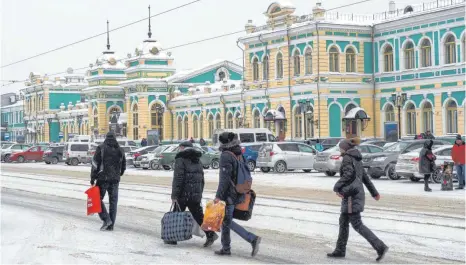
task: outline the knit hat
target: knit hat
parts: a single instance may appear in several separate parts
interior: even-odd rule
[[[179,144],[180,148],[181,146],[184,147],[193,147],[193,144],[189,141],[185,141]]]
[[[345,139],[340,142],[339,146],[341,150],[347,151],[352,148],[360,144],[361,142],[360,138],[359,137],[355,137],[350,139]]]
[[[219,140],[222,144],[226,144],[231,142],[235,139],[237,139],[237,134],[230,132],[224,132],[219,135]]]
[[[106,139],[116,139],[115,133],[113,131],[109,131],[106,135]]]
[[[460,134],[457,134],[456,136],[456,140],[462,140],[462,138]]]

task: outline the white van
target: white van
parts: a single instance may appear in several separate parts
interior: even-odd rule
[[[213,134],[212,139],[214,146],[219,146],[220,144],[218,138],[221,133],[226,132],[231,132],[235,133],[239,135],[239,139],[241,143],[267,142],[277,142],[276,138],[269,129],[265,128],[242,128],[240,129],[218,129],[214,130]]]
[[[137,143],[133,140],[129,140],[125,138],[118,138],[116,139],[119,145],[123,147],[124,146],[137,147]],[[94,140],[94,143],[97,145],[99,145],[103,143],[105,139],[103,138],[99,139]]]
[[[76,135],[68,141],[71,142],[90,142],[91,140],[91,136],[87,135]]]
[[[85,163],[87,158],[87,154],[89,149],[90,143],[82,142],[67,142],[65,144],[63,152],[64,152],[64,159],[66,164],[76,166],[80,163]]]

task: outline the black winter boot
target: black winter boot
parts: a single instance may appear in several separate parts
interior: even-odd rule
[[[425,183],[424,191],[429,192],[433,191],[431,190],[433,189],[429,188],[428,180],[426,181],[425,179],[424,185]]]
[[[207,237],[206,241],[203,246],[205,247],[209,247],[218,239],[218,235],[217,234],[212,232],[212,235],[211,236],[207,236]]]
[[[337,250],[336,250],[331,253],[327,253],[327,257],[332,258],[343,258],[345,257],[345,253]]]
[[[113,223],[111,222],[113,221],[108,220],[110,221],[104,221],[102,227],[100,229],[101,231],[105,231],[109,228],[107,227],[111,227]]]
[[[164,244],[171,245],[177,245],[177,242],[175,241],[164,241]]]
[[[387,252],[388,252],[389,248],[388,246],[384,245],[382,249],[379,251],[377,251],[378,257],[376,259],[377,262],[381,261],[384,257]]]
[[[257,236],[255,240],[251,243],[252,247],[252,251],[251,256],[253,257],[257,254],[259,250],[259,246],[261,242],[261,237]]]
[[[225,250],[222,248],[221,250],[213,252],[217,255],[224,256],[229,256],[231,255],[231,251],[229,250]]]

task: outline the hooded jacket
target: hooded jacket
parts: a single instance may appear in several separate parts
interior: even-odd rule
[[[434,142],[429,139],[424,142],[424,146],[421,150],[420,152],[419,163],[419,173],[424,174],[429,174],[434,172],[435,170],[435,160],[436,158],[432,151],[432,147]]]
[[[452,148],[452,160],[453,160],[455,164],[463,165],[466,164],[465,153],[466,153],[465,142],[463,141],[462,140],[460,145],[458,145],[455,141],[455,143]]]
[[[120,147],[114,136],[115,135],[107,135],[106,139],[102,144],[97,147],[92,161],[91,176],[91,180],[97,180],[98,184],[103,182],[114,183],[119,183],[121,177],[124,173],[126,169],[126,162],[124,150]],[[102,168],[103,165],[103,169],[102,173],[99,173]],[[102,159],[102,151],[103,153],[103,162]]]
[[[216,195],[216,197],[223,201],[225,201],[227,205],[232,205],[237,203],[239,198],[233,183],[236,183],[237,172],[238,164],[238,160],[228,152],[233,152],[236,156],[242,155],[242,151],[241,149],[239,140],[233,139],[221,145],[219,149],[222,153],[220,157],[219,174],[219,183]]]
[[[367,187],[372,197],[376,197],[379,193],[364,170],[362,162],[362,156],[359,150],[352,148],[344,153],[341,167],[340,168],[340,178],[334,186],[334,191],[343,195],[343,197],[341,204],[341,213],[356,213],[364,211],[365,199],[365,192],[363,184]]]
[[[191,147],[188,147],[177,154],[175,158],[174,174],[173,178],[171,199],[178,200],[179,203],[194,202],[201,202],[205,182],[204,181],[204,174],[202,164],[200,161],[202,154],[201,152]]]

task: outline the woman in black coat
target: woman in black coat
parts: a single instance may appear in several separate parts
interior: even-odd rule
[[[429,180],[431,176],[431,175],[435,170],[435,164],[436,156],[432,153],[433,140],[429,139],[425,141],[424,146],[420,152],[419,163],[419,173],[424,174],[424,182],[425,186],[424,189],[427,193],[432,191],[429,187]]]
[[[359,137],[355,139],[343,140],[339,145],[343,158],[340,170],[340,178],[334,186],[334,190],[338,196],[342,198],[341,209],[341,213],[339,221],[339,234],[335,250],[331,253],[327,254],[328,257],[335,258],[343,258],[346,254],[346,247],[349,235],[349,223],[351,223],[354,229],[369,242],[376,251],[378,255],[375,261],[380,261],[388,250],[388,247],[368,228],[362,222],[360,213],[364,211],[365,199],[365,193],[363,184],[365,185],[375,200],[379,200],[380,196],[378,192],[365,171],[361,162],[362,156],[358,149],[354,147],[360,143]]]

